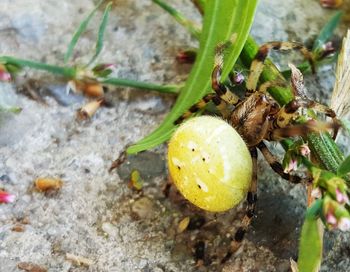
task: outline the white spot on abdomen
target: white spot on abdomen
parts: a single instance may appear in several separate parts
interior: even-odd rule
[[[201,188],[199,189],[203,190],[204,192],[208,192],[208,188],[206,184],[201,180],[198,178],[196,180],[197,185]]]

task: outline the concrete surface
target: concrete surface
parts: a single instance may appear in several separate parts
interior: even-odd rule
[[[127,185],[128,168],[110,174],[107,169],[126,144],[136,141],[151,132],[163,119],[174,101],[173,97],[123,88],[112,88],[109,95],[113,107],[104,107],[88,122],[75,122],[75,111],[87,100],[79,96],[65,96],[63,83],[56,77],[29,69],[16,85],[0,83],[0,98],[24,108],[20,115],[1,114],[0,123],[0,187],[16,195],[15,203],[0,206],[0,272],[20,271],[16,265],[21,262],[32,262],[55,272],[74,271],[140,271],[145,272],[206,270],[205,267],[194,268],[193,247],[198,240],[206,240],[209,254],[222,254],[228,241],[226,234],[231,227],[237,227],[243,212],[242,206],[227,213],[218,215],[206,214],[188,205],[173,192],[170,198],[163,197],[162,188],[167,180],[164,145],[131,162],[139,169],[146,182],[142,193],[131,191]],[[195,46],[196,42],[164,12],[148,0],[116,0],[107,29],[105,48],[100,58],[101,62],[116,63],[118,77],[163,83],[178,83],[185,79],[190,67],[176,64],[174,56],[180,49]],[[297,244],[305,206],[305,192],[302,186],[292,186],[275,175],[262,160],[259,164],[259,192],[258,215],[239,253],[225,266],[224,271],[289,271],[289,258],[297,257]],[[2,0],[0,6],[0,54],[61,64],[63,55],[76,26],[94,6],[94,1],[14,0]],[[293,1],[261,0],[251,34],[260,42],[275,40],[292,40],[306,42],[314,37],[334,11],[321,9],[317,1]],[[348,234],[332,232],[327,239],[322,271],[348,271],[350,267]],[[325,67],[319,71],[317,79],[307,80],[311,95],[317,98],[329,96],[334,78],[332,67]],[[85,63],[93,53],[98,21],[96,17],[78,45],[74,58],[79,63]],[[46,195],[33,190],[33,181],[40,176],[60,177],[65,183],[59,193]],[[29,78],[34,78],[38,83],[36,90],[44,96],[45,104],[30,99],[19,85]],[[175,0],[173,4],[194,20],[200,21],[200,17],[187,0]],[[191,216],[193,229],[177,235],[176,228],[184,216]],[[67,253],[90,259],[94,263],[87,267],[77,264],[65,258]],[[25,228],[21,233],[12,230],[17,223]],[[216,271],[216,266],[209,266],[207,270]],[[343,136],[342,147],[346,146]]]

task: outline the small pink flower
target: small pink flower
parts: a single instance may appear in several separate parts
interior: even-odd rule
[[[188,64],[194,63],[194,62],[196,58],[196,52],[192,50],[188,50],[184,51],[181,51],[177,54],[176,59],[179,63],[190,63]]]
[[[342,5],[343,4],[343,0],[320,0],[321,6],[327,8],[336,8]]]
[[[349,203],[349,199],[346,193],[342,193],[337,187],[336,192],[336,199],[338,203],[342,204],[346,203]]]
[[[326,217],[326,219],[327,223],[333,226],[336,226],[337,222],[337,220],[335,216],[331,213],[328,213]]]
[[[340,219],[338,223],[338,228],[342,231],[346,231],[350,230],[350,219],[345,217],[344,217]]]
[[[10,73],[4,70],[0,70],[0,81],[10,81],[12,78]]]
[[[235,72],[235,75],[233,76],[233,80],[236,85],[239,85],[243,83],[245,79],[244,75],[243,74],[239,72]]]
[[[15,198],[15,195],[7,193],[8,192],[2,191],[0,189],[0,203],[10,203],[14,202]]]
[[[284,170],[284,173],[290,173],[291,171],[295,171],[297,168],[297,160],[291,159],[288,165]]]

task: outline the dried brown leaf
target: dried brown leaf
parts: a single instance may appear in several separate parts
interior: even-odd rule
[[[21,262],[17,264],[17,267],[22,270],[29,272],[47,272],[47,269],[36,264],[29,262]]]
[[[331,101],[331,107],[335,112],[339,118],[344,117],[350,112],[350,31],[349,29],[346,36],[343,40],[342,48],[340,53],[338,59],[336,74],[336,80],[333,91]]]

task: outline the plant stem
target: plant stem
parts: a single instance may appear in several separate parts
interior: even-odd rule
[[[156,84],[137,81],[119,78],[108,78],[101,81],[100,82],[104,84],[107,84],[120,86],[131,87],[146,90],[157,91],[163,93],[178,94],[180,89],[182,88],[182,85],[160,85]]]
[[[338,168],[340,164],[344,159],[344,156],[329,134],[327,133],[318,134],[312,133],[307,135],[306,139],[312,152],[315,156],[320,165],[327,170],[335,173]],[[253,60],[255,56],[258,51],[259,47],[256,43],[252,37],[249,37],[241,53],[240,58],[242,62],[246,67],[250,67],[250,64]],[[290,88],[279,87],[269,88],[269,92],[273,97],[279,104],[284,105],[292,100],[293,96]],[[271,61],[266,60],[264,70],[261,77],[262,81],[281,80],[285,80],[281,73]]]
[[[10,64],[23,68],[27,67],[46,71],[54,74],[58,74],[68,78],[74,78],[76,74],[76,69],[72,67],[63,67],[52,65],[47,64],[28,60],[20,59],[8,56],[1,56],[0,59],[0,63]]]
[[[0,56],[0,63],[9,64],[16,66],[22,69],[27,67],[45,71],[58,75],[62,76],[69,79],[73,79],[76,77],[77,69],[74,67],[64,67],[53,65],[43,63],[29,60],[20,59],[8,56]],[[182,85],[159,85],[157,84],[138,81],[119,78],[107,78],[99,81],[104,84],[106,84],[123,86],[127,87],[131,87],[145,90],[156,91],[163,93],[177,94],[182,87]]]

